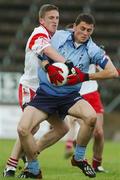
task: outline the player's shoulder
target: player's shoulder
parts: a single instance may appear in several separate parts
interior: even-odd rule
[[[91,37],[88,41],[87,46],[88,53],[94,55],[98,53],[102,54],[101,53],[103,54],[104,52],[104,50],[93,41]]]
[[[66,30],[57,30],[54,35],[53,38],[57,37],[61,37],[59,38],[68,36],[72,33],[70,31]]]
[[[100,48],[92,39],[91,37],[88,41],[87,46],[88,49],[92,49],[99,50]]]
[[[54,48],[54,45],[56,49],[57,48],[65,43],[68,38],[69,37],[71,33],[68,31],[62,30],[58,30],[51,39],[51,43],[53,46]]]
[[[46,29],[42,26],[37,26],[39,27],[35,27],[32,34],[35,35],[36,34],[40,34],[40,33],[45,35],[48,36],[49,36],[49,35]]]

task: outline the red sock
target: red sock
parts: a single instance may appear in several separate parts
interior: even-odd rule
[[[11,166],[12,167],[17,168],[18,162],[19,161],[15,159],[10,157],[7,162],[7,166]]]
[[[102,160],[102,158],[98,158],[94,157],[93,156],[92,166],[95,170],[98,166],[101,166]]]
[[[66,149],[71,149],[73,146],[73,141],[71,140],[67,140],[66,145]]]

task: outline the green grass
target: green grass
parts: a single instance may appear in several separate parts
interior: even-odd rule
[[[70,163],[70,159],[65,161],[64,156],[64,143],[62,142],[58,142],[58,143],[42,152],[39,157],[40,162],[42,169],[43,176],[43,180],[88,180],[89,178],[84,176],[84,174],[80,172],[78,168],[74,167],[72,167]],[[103,166],[110,172],[106,173],[99,173],[96,178],[93,179],[98,180],[120,180],[120,143],[114,142],[106,142],[105,144],[103,160]],[[10,140],[0,140],[0,150],[1,154],[0,159],[0,180],[8,180],[8,178],[4,178],[2,177],[2,173],[5,166],[6,161],[10,154],[14,141]],[[92,143],[90,143],[88,147],[86,155],[89,160],[90,161],[91,161],[92,153]],[[20,160],[20,166],[23,166],[22,162]],[[20,174],[20,170],[19,169],[16,174]],[[13,180],[15,178],[9,178],[9,179]]]

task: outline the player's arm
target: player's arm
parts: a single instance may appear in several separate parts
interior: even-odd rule
[[[30,50],[31,49],[36,55],[39,55],[44,54],[50,58],[54,61],[56,62],[60,62],[65,63],[65,61],[66,61],[64,57],[57,52],[51,45],[50,40],[48,36],[45,32],[41,32],[43,33],[35,33],[28,42],[28,46]]]
[[[72,62],[69,60],[67,60],[61,55],[51,46],[47,46],[47,47],[43,49],[43,53],[49,58],[44,58],[40,59],[43,61],[41,62],[43,69],[46,69],[44,70],[48,71],[47,68],[52,65],[50,63],[49,60],[50,59],[54,62],[60,62],[66,64],[69,70],[70,75],[71,73],[71,71],[74,66]]]
[[[52,46],[49,46],[43,49],[43,53],[55,62],[58,62],[65,63],[66,59],[55,50]]]
[[[49,39],[46,35],[47,34],[35,34],[31,39],[31,41],[29,43],[29,48],[37,55],[41,62],[42,67],[47,71],[48,67],[50,63],[49,64],[49,59],[44,59],[42,56],[42,54],[46,55],[46,57],[50,58],[54,62],[58,62],[65,63],[68,67],[68,68],[70,71],[73,66],[73,63],[68,60],[67,60],[61,55],[57,52],[57,50],[52,47]]]
[[[53,60],[49,58],[45,55],[41,56],[40,54],[38,57],[41,61],[41,65],[45,72],[46,71],[48,73],[51,83],[56,84],[57,86],[57,82],[63,83],[62,82],[64,79],[62,75],[61,76],[60,72],[63,72],[62,69],[56,66],[53,65],[55,64],[52,64],[48,61],[52,61],[53,62]],[[67,65],[67,66],[69,70],[69,73],[71,73],[73,67],[74,67],[72,62],[68,60],[64,63]]]
[[[51,46],[50,41],[50,40],[46,34],[42,33],[37,33],[39,34],[35,34],[28,43],[29,50],[30,48],[38,57],[41,61],[41,64],[43,68],[48,74],[50,78],[51,82],[54,82],[55,77],[58,82],[62,82],[64,79],[60,73],[61,71],[62,73],[62,69],[56,67],[50,64],[48,59],[46,59],[42,58],[41,54],[45,54],[47,56],[55,62],[59,62],[64,63],[68,66],[69,70],[71,66],[73,66],[72,62],[66,61],[66,59],[62,56]]]
[[[58,62],[65,63],[65,61],[66,61],[64,57],[59,54],[50,44],[49,46],[45,47],[42,52],[44,55],[45,56],[39,56],[41,55],[38,56],[41,61],[42,68],[46,71],[48,71],[48,67],[50,64],[49,59],[52,59],[53,62]]]
[[[106,79],[115,78],[119,76],[118,73],[117,69],[115,67],[109,57],[107,56],[108,61],[107,62],[103,70],[95,73],[89,74],[89,79],[92,80],[97,80]]]
[[[111,58],[107,58],[106,56],[105,60],[101,66],[102,68],[103,66],[103,70],[98,72],[89,74],[87,73],[82,72],[79,68],[76,67],[75,69],[76,73],[77,74],[69,75],[67,79],[68,79],[67,82],[68,85],[74,85],[85,81],[92,80],[99,80],[106,79],[115,78],[119,76],[119,74],[117,70],[110,59]]]

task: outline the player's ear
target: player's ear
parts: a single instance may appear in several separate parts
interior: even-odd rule
[[[44,19],[43,18],[39,18],[39,22],[42,26],[44,23]]]
[[[93,28],[90,34],[91,36],[95,28],[95,26],[93,26]]]
[[[76,29],[76,24],[74,22],[73,27],[74,32]]]

